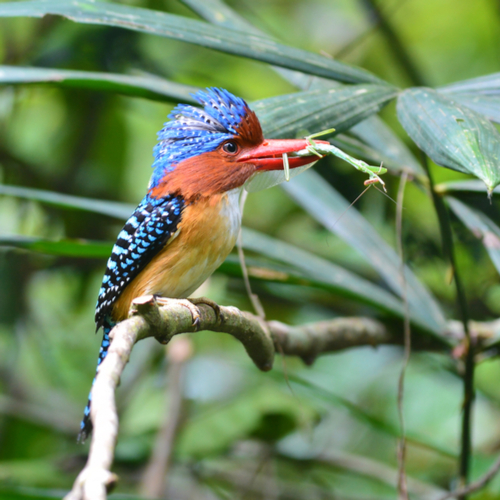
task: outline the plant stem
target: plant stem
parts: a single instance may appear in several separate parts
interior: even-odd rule
[[[404,388],[406,371],[410,360],[411,350],[411,337],[410,314],[407,292],[407,286],[405,272],[403,241],[402,231],[403,217],[403,208],[404,194],[408,175],[404,171],[401,176],[397,199],[396,227],[398,252],[401,262],[402,297],[405,311],[404,326],[404,357],[398,383],[398,394],[397,399],[398,411],[401,433],[398,443],[398,498],[404,500],[409,500],[406,470],[406,432],[404,414]]]
[[[430,183],[430,188],[433,201],[438,217],[442,240],[444,255],[448,260],[452,269],[455,283],[457,304],[465,335],[466,346],[465,361],[463,378],[464,382],[463,393],[463,409],[461,433],[461,445],[459,465],[459,479],[461,488],[467,484],[469,476],[471,452],[471,435],[472,413],[474,397],[474,348],[469,327],[469,317],[465,291],[456,264],[453,237],[448,209],[444,201],[434,190],[434,182],[428,166],[427,158],[425,157],[424,165],[427,171]],[[459,500],[465,500],[468,495],[464,494]]]
[[[399,36],[389,22],[385,13],[377,4],[375,0],[362,0],[362,2],[380,30],[387,42],[389,48],[395,58],[403,69],[413,85],[426,86],[426,82],[411,56],[407,51]]]

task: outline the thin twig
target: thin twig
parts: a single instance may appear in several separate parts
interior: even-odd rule
[[[407,287],[404,260],[404,254],[402,238],[402,219],[404,195],[407,179],[407,172],[402,172],[397,199],[396,224],[397,238],[397,246],[401,264],[401,282],[402,296],[404,307],[404,357],[398,382],[398,393],[397,398],[398,414],[401,432],[401,435],[398,441],[398,450],[397,454],[398,464],[398,495],[400,499],[408,500],[408,492],[405,466],[406,460],[406,437],[404,413],[404,387],[406,370],[409,363],[411,352],[411,334],[409,305],[407,295]]]
[[[435,499],[436,500],[447,500],[453,498],[460,498],[477,491],[481,489],[489,483],[497,474],[500,470],[500,455],[486,473],[481,477],[477,480],[471,483],[467,486],[448,493]]]
[[[241,269],[246,291],[248,296],[257,315],[264,321],[265,319],[265,311],[261,302],[258,296],[252,292],[251,286],[248,273],[248,269],[246,265],[245,257],[243,249],[242,238],[242,230],[240,229],[236,245]],[[248,195],[247,191],[243,191],[240,201],[240,213],[243,214],[245,201]]]

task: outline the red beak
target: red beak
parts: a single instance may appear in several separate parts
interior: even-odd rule
[[[247,151],[239,157],[238,162],[243,162],[255,164],[259,170],[283,170],[283,162],[282,155],[285,153],[290,154],[304,149],[310,145],[306,139],[301,139],[269,140],[265,139],[263,143]],[[288,158],[289,168],[296,168],[311,163],[317,156],[311,153],[311,155],[304,157],[294,157],[292,156]],[[328,142],[318,140],[317,143],[328,144]]]

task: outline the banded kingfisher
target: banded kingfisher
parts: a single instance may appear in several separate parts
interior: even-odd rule
[[[120,232],[109,259],[99,292],[95,313],[96,331],[103,327],[103,338],[99,354],[96,376],[110,345],[110,331],[119,322],[126,319],[133,299],[145,295],[168,298],[185,299],[199,287],[221,264],[235,245],[241,224],[240,196],[246,183],[265,172],[283,170],[283,153],[291,154],[288,161],[291,169],[310,164],[318,160],[317,156],[294,157],[293,153],[306,148],[309,143],[304,139],[270,140],[264,138],[259,120],[244,100],[223,89],[209,88],[192,95],[202,107],[179,104],[168,117],[171,121],[167,122],[158,134],[158,142],[153,151],[154,156],[153,171],[147,193]],[[91,390],[81,425],[79,441],[84,441],[93,428],[90,416]]]

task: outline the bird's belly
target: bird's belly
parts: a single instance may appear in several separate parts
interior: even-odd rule
[[[222,263],[227,255],[234,246],[234,242],[228,241],[226,245],[221,245],[210,249],[211,255],[201,252],[190,250],[176,263],[172,266],[169,266],[169,272],[157,280],[153,280],[150,289],[146,292],[149,293],[174,298],[183,298],[188,296],[198,288]]]
[[[132,301],[135,297],[150,294],[173,298],[185,298],[193,292],[219,267],[234,246],[240,227],[239,190],[234,191],[187,206],[182,215],[178,236],[164,247],[126,288],[117,301],[113,310],[113,320],[120,321],[126,318]]]

